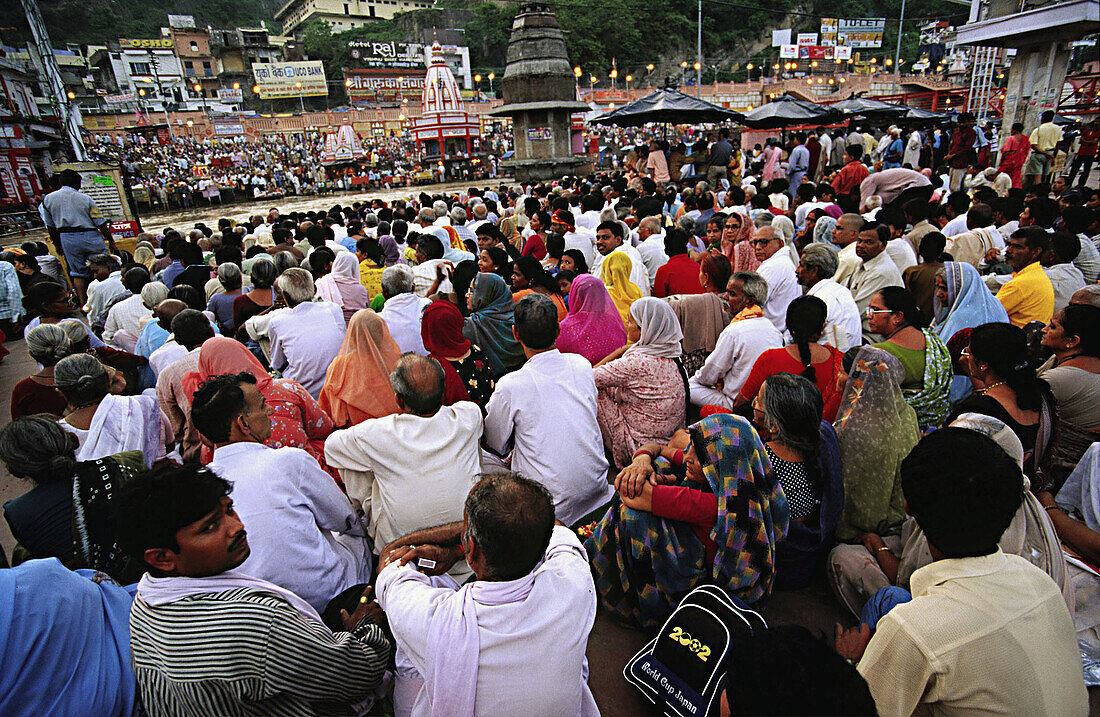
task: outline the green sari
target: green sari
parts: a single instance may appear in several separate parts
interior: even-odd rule
[[[934,331],[925,328],[922,332],[927,343],[923,350],[908,349],[889,342],[881,342],[872,346],[889,353],[899,360],[904,370],[904,375],[901,383],[906,402],[914,409],[921,429],[937,428],[943,425],[951,410],[949,393],[953,370],[950,353],[946,345]]]

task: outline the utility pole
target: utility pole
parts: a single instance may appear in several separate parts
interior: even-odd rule
[[[174,139],[174,135],[168,113],[166,100],[164,91],[159,74],[159,61],[153,53],[152,49],[147,50],[150,61],[150,67],[154,75],[163,109],[166,124],[168,128],[169,136]]]
[[[702,73],[702,0],[698,0],[698,7],[697,36],[697,56],[695,68],[696,68],[696,87],[697,97],[701,97]]]
[[[83,162],[89,159],[81,135],[82,121],[78,107],[69,100],[45,25],[39,9],[36,0],[22,0],[24,11],[45,73],[48,86],[49,98],[63,130],[71,144],[75,160]]]
[[[902,0],[899,21],[898,36],[894,61],[893,90],[893,94],[899,93],[900,52],[902,40],[903,27],[905,12],[905,0]]]

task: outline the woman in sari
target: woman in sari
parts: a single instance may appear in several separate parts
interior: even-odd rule
[[[674,432],[685,425],[688,390],[688,378],[680,361],[682,333],[675,315],[666,302],[652,297],[645,297],[632,304],[626,328],[627,339],[630,343],[609,355],[595,366],[594,377],[597,390],[597,417],[606,449],[610,450],[617,466],[628,466],[638,446],[647,443],[668,443]]]
[[[976,269],[970,264],[963,262],[945,262],[941,274],[936,277],[933,303],[935,317],[932,328],[946,344],[959,332],[988,323],[1009,323],[1008,315],[1003,306],[987,288]],[[964,365],[955,361],[949,396],[953,402],[958,402],[970,394],[972,387]]]
[[[729,304],[723,297],[731,274],[731,263],[724,255],[706,254],[700,262],[700,281],[704,291],[699,294],[678,295],[666,298],[680,323],[683,334],[683,351],[682,360],[689,377],[701,368],[714,348],[721,333],[730,321]]]
[[[616,350],[624,346],[627,341],[625,326],[604,284],[596,277],[590,274],[582,274],[573,279],[569,294],[569,313],[560,323],[560,330],[556,345],[560,352],[579,354],[595,365]]]
[[[937,428],[943,424],[950,410],[949,390],[953,374],[951,356],[945,344],[933,330],[919,328],[921,320],[920,313],[911,293],[902,287],[886,287],[871,297],[867,312],[869,330],[883,336],[885,340],[873,345],[892,354],[900,361],[905,371],[902,387],[907,402],[916,412],[921,428]]]
[[[721,242],[722,252],[730,262],[734,271],[754,271],[759,267],[760,263],[750,242],[752,234],[752,225],[747,216],[740,212],[736,211],[730,213],[723,227]]]
[[[538,293],[548,297],[553,301],[557,310],[559,323],[567,314],[566,302],[560,291],[556,278],[546,271],[542,264],[530,256],[520,256],[513,265],[512,292],[513,301],[517,302],[525,296],[534,293]]]
[[[317,298],[334,303],[342,308],[346,325],[352,317],[358,310],[368,308],[371,296],[361,282],[360,265],[354,252],[342,252],[337,253],[330,272],[317,280],[315,284]]]
[[[764,150],[764,165],[761,176],[762,182],[766,185],[770,185],[774,179],[782,176],[782,171],[780,166],[780,162],[782,155],[782,151],[777,144],[775,139],[769,138],[766,142],[766,146]]]
[[[858,543],[837,546],[830,555],[828,563],[830,582],[841,601],[854,615],[859,616],[867,599],[883,588],[893,586],[909,590],[911,576],[918,569],[931,563],[932,559],[925,536],[913,517],[907,517],[899,534],[879,535],[872,531],[862,535]],[[1071,611],[1073,604],[1073,584],[1055,532],[1058,517],[1044,509],[1044,495],[1032,495],[1028,478],[1024,475],[1022,479],[1023,500],[1011,523],[1002,536],[999,545],[1003,553],[1021,556],[1048,574],[1059,587]],[[1002,422],[988,415],[964,413],[951,422],[950,427],[975,431],[993,439],[1018,466],[1023,464],[1024,450],[1014,432]]]
[[[69,356],[57,363],[54,372],[54,383],[68,401],[67,413],[61,421],[62,427],[77,436],[76,460],[91,461],[128,451],[140,450],[147,468],[166,456],[165,446],[173,434],[169,421],[161,411],[155,396],[138,395],[132,396],[113,395],[109,392],[117,374],[89,354],[82,353]]]
[[[373,418],[377,418],[401,412],[389,380],[389,376],[401,355],[400,349],[389,333],[384,320],[371,309],[357,311],[351,318],[342,345],[328,369],[318,402],[321,409],[330,416],[335,426],[345,428]]]
[[[836,219],[828,215],[819,217],[813,226],[813,243],[825,243],[832,244],[833,231],[836,225]]]
[[[689,428],[690,444],[681,450],[655,444],[643,445],[631,466],[620,473],[611,507],[584,544],[593,565],[596,587],[604,606],[619,617],[650,629],[660,624],[687,593],[700,584],[711,583],[751,606],[762,602],[770,593],[775,579],[776,547],[787,533],[789,512],[783,490],[772,471],[759,436],[745,419],[727,413],[705,418]]]
[[[128,571],[126,555],[117,544],[109,525],[109,512],[114,492],[125,482],[146,468],[141,451],[127,451],[92,460],[80,461],[75,457],[79,442],[74,433],[65,429],[51,416],[32,415],[17,419],[0,429],[0,459],[14,477],[29,479],[35,486],[30,491],[4,504],[4,516],[18,545],[13,557],[21,560],[56,557],[72,569],[83,567],[103,571],[120,581],[131,582],[139,578],[142,570]]]
[[[191,397],[203,382],[215,376],[248,372],[256,378],[258,388],[272,412],[272,434],[264,444],[273,448],[288,446],[302,448],[315,457],[324,469],[324,439],[333,431],[333,421],[303,387],[295,381],[283,378],[275,379],[266,371],[255,356],[241,342],[223,337],[212,337],[203,343],[199,353],[198,371],[185,375],[183,382],[185,396]],[[201,458],[204,465],[212,459],[212,447],[204,443]]]
[[[422,340],[431,357],[436,359],[443,368],[445,377],[443,405],[451,405],[459,401],[473,401],[484,409],[495,388],[495,380],[491,371],[489,359],[481,349],[469,341],[463,334],[464,320],[462,315],[454,305],[446,301],[435,301],[423,311],[421,326]]]
[[[512,295],[503,279],[496,274],[480,272],[475,277],[466,298],[470,312],[465,319],[463,335],[485,352],[493,375],[497,378],[520,366],[526,358],[512,331],[514,321],[513,314],[514,306]]]
[[[823,404],[820,393],[808,379],[783,371],[767,378],[753,401],[753,424],[761,437],[773,472],[782,487],[790,512],[790,524],[786,539],[778,545],[776,563],[776,589],[795,589],[804,587],[823,570],[827,552],[834,543],[835,532],[844,504],[844,491],[840,452],[835,430],[829,422],[823,420]]]
[[[836,533],[838,541],[856,541],[865,532],[887,535],[896,532],[906,517],[900,478],[900,463],[918,442],[920,434],[915,411],[906,403],[900,386],[905,374],[902,364],[893,355],[879,348],[865,346],[845,353],[845,373],[839,378],[846,381],[844,395],[835,425],[844,469],[844,508]]]
[[[625,327],[631,304],[643,296],[641,289],[630,280],[631,260],[627,255],[621,252],[613,252],[604,259],[601,265],[601,277]]]

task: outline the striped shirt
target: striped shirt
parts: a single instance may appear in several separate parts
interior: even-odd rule
[[[381,627],[371,624],[359,626],[354,633],[332,633],[322,624],[304,618],[280,597],[250,588],[242,588],[188,597],[166,605],[151,606],[138,597],[133,604],[130,620],[132,660],[142,704],[151,716],[236,715],[283,715],[346,714],[350,705],[362,701],[380,684],[392,649]]]

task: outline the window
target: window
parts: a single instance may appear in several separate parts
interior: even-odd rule
[[[130,62],[129,65],[131,75],[147,75],[151,74],[150,69],[150,64],[146,62]]]
[[[185,74],[189,76],[194,76],[195,72],[192,61],[186,61],[182,64],[184,64]]]
[[[346,15],[350,15],[350,5],[346,3],[343,6],[345,16]]]
[[[191,41],[190,44],[190,50],[193,52],[197,53],[199,49],[196,41]]]
[[[205,76],[209,77],[213,76],[213,74],[211,62],[207,61],[203,61],[202,64],[203,68],[203,72]]]

